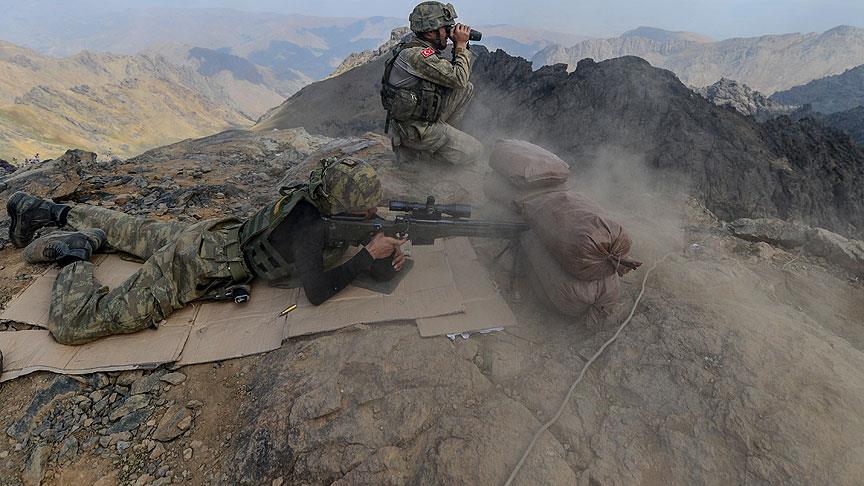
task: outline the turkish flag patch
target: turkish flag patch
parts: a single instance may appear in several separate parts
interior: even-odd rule
[[[435,53],[435,50],[431,48],[427,48],[421,51],[421,55],[425,58],[427,58],[431,56]]]

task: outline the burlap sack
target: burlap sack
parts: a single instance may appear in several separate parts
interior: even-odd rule
[[[578,317],[586,315],[596,323],[609,313],[620,297],[620,278],[614,274],[599,280],[587,281],[578,280],[563,271],[532,230],[521,237],[522,253],[527,268],[528,280],[532,288],[544,302],[550,304],[561,313],[571,316]]]
[[[519,202],[527,197],[546,192],[561,190],[555,187],[525,188],[521,188],[508,183],[506,179],[493,171],[484,178],[483,191],[489,200],[506,206],[508,209],[517,210],[519,206]]]
[[[525,141],[509,139],[502,139],[496,143],[490,155],[490,166],[511,184],[521,188],[532,188],[558,185],[563,183],[567,180],[570,170],[568,164],[554,154],[543,148]]]
[[[520,211],[528,224],[533,228],[544,245],[560,264],[562,268],[575,278],[588,281],[604,279],[617,273],[620,277],[639,267],[641,263],[627,257],[631,247],[631,240],[621,225],[605,216],[604,211],[593,201],[573,191],[560,191],[534,195],[519,201]]]

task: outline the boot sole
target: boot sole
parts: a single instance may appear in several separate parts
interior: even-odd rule
[[[16,209],[17,204],[25,197],[25,194],[21,192],[16,192],[9,200],[6,207],[7,213],[10,217],[9,238],[12,243],[18,248],[22,248],[26,246],[28,242],[24,242],[16,241],[15,232],[18,222],[18,217]]]

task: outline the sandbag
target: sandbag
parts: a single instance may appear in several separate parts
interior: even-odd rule
[[[563,184],[567,180],[570,170],[568,164],[554,154],[543,148],[525,141],[510,139],[502,139],[496,143],[490,155],[490,166],[510,183],[521,188],[532,188],[553,186]]]
[[[553,187],[527,188],[521,188],[508,183],[506,179],[494,172],[492,172],[484,178],[483,191],[489,200],[506,206],[509,209],[516,210],[520,201],[528,197],[541,193],[559,190],[561,190]]]
[[[524,233],[520,241],[529,282],[532,288],[544,302],[550,304],[560,312],[569,316],[580,317],[586,315],[595,321],[599,321],[608,314],[620,298],[620,278],[614,274],[599,280],[587,281],[579,280],[564,272],[533,231]]]
[[[565,271],[577,279],[589,281],[603,279],[616,274],[621,276],[639,267],[641,263],[627,257],[631,248],[631,239],[622,226],[606,216],[601,207],[588,198],[573,191],[558,191],[534,195],[522,200],[518,203],[520,211],[528,224],[536,231],[539,238]]]

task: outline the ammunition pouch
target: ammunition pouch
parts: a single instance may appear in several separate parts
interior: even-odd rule
[[[396,88],[388,83],[382,85],[382,102],[391,119],[399,121],[419,121],[431,123],[437,122],[440,118],[445,98],[444,88],[424,80],[415,88]]]

